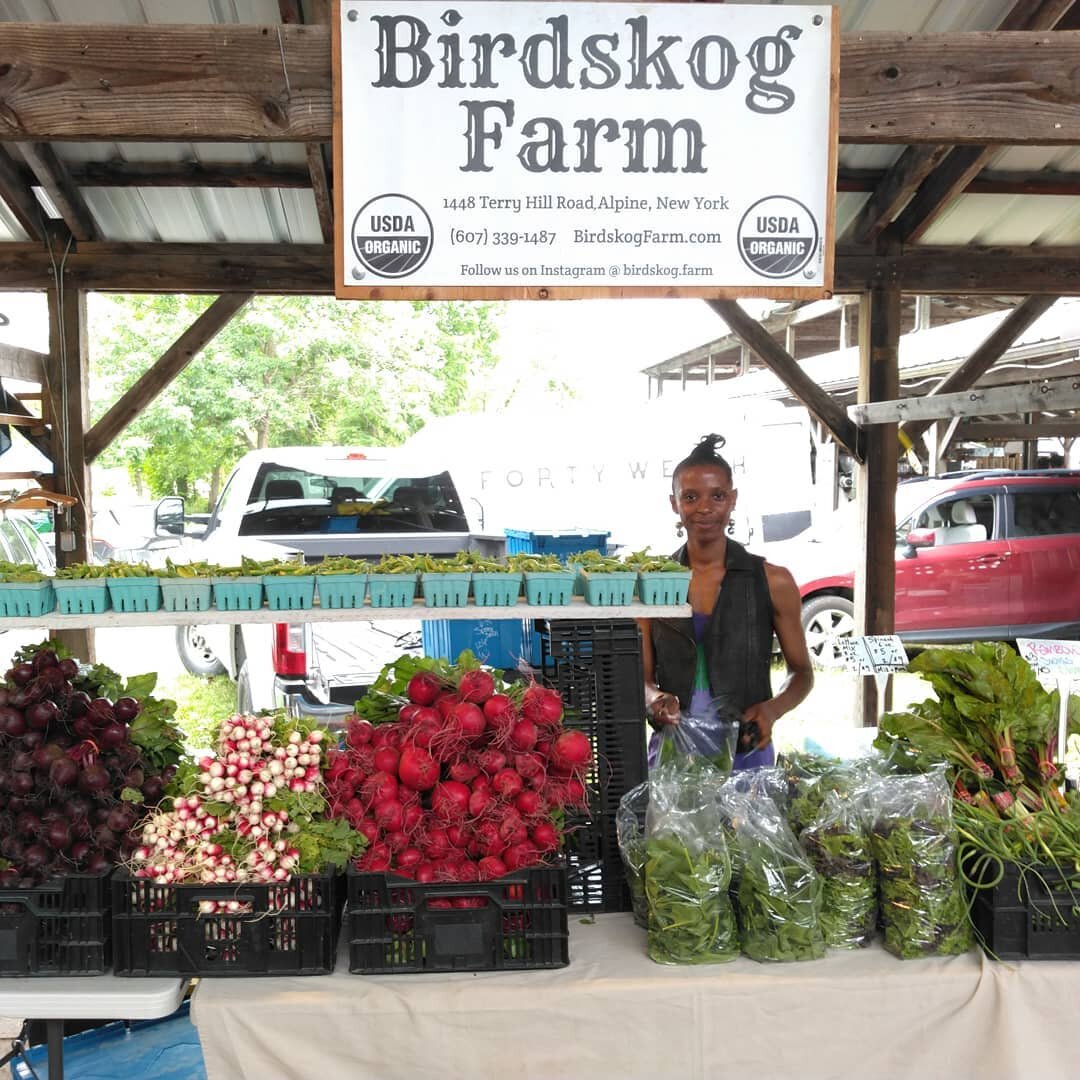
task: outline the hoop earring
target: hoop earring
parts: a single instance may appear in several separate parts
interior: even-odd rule
[[[679,518],[676,523],[676,534],[678,538],[682,538],[684,534],[684,529],[683,522]]]

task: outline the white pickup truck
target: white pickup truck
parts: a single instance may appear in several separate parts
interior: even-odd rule
[[[365,447],[339,448],[316,447],[261,450],[244,455],[228,479],[216,505],[206,520],[187,517],[182,498],[161,499],[155,511],[155,532],[175,539],[175,546],[158,549],[158,560],[237,563],[241,554],[262,558],[300,553],[306,562],[317,563],[327,556],[342,555],[376,560],[384,554],[423,553],[441,556],[468,549],[495,556],[505,551],[505,537],[476,535],[449,472],[396,450]],[[177,646],[187,670],[203,676],[226,672],[237,681],[239,709],[286,707],[327,717],[351,711],[352,704],[388,660],[421,646],[420,621],[380,620],[361,616],[354,622],[208,625],[178,627]],[[345,502],[378,511],[341,516],[336,508]]]

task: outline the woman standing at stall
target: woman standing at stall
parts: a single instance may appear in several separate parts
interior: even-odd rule
[[[709,434],[675,467],[670,505],[678,517],[677,534],[686,533],[686,544],[672,557],[692,569],[689,591],[691,619],[641,619],[647,714],[655,730],[679,722],[681,711],[700,716],[715,715],[716,704],[736,711],[742,719],[735,765],[737,769],[772,764],[776,756],[771,741],[774,722],[805,699],[813,686],[813,672],[801,623],[799,593],[791,572],[752,554],[726,534],[737,499],[730,464],[717,452],[723,437]],[[787,677],[775,697],[771,689],[770,668],[774,632],[787,666]],[[654,756],[658,735],[653,736],[649,758]]]

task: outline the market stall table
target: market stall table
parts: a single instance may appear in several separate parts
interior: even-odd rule
[[[79,1019],[128,1020],[156,1019],[170,1015],[179,1008],[189,980],[177,978],[121,978],[111,975],[79,977],[11,978],[0,980],[0,1015],[42,1020],[46,1023],[49,1080],[63,1080],[63,1033],[65,1021]]]
[[[655,1080],[667,1077],[909,1077],[1062,1078],[1076,1075],[1074,1019],[1080,980],[1080,963],[994,963],[975,950],[958,957],[900,961],[877,946],[854,952],[832,951],[824,961],[767,965],[743,959],[724,965],[667,968],[647,959],[644,933],[628,915],[600,915],[591,923],[571,915],[571,965],[561,970],[509,973],[369,976],[349,975],[345,929],[336,972],[325,977],[201,980],[193,999],[192,1017],[200,1036],[210,1080],[305,1080],[314,1076],[406,1080],[427,1076],[543,1080]]]

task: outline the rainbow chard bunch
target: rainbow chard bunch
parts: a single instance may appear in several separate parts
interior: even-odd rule
[[[883,715],[875,744],[896,762],[922,768],[944,760],[950,767],[956,818],[963,837],[977,848],[1009,861],[1050,863],[1080,858],[1080,807],[1062,795],[1061,749],[1057,745],[1059,694],[1045,690],[1026,661],[1004,643],[976,643],[969,649],[928,649],[908,665],[930,682],[937,696],[912,707],[908,712]],[[1080,730],[1080,701],[1074,697],[1069,702],[1069,731]]]
[[[142,676],[126,681],[103,665],[83,667],[49,643],[19,651],[0,686],[0,884],[30,886],[56,875],[106,872],[136,846],[133,830],[148,807],[157,803],[175,772],[183,750],[180,732],[171,724],[175,703],[152,698],[156,675]]]

